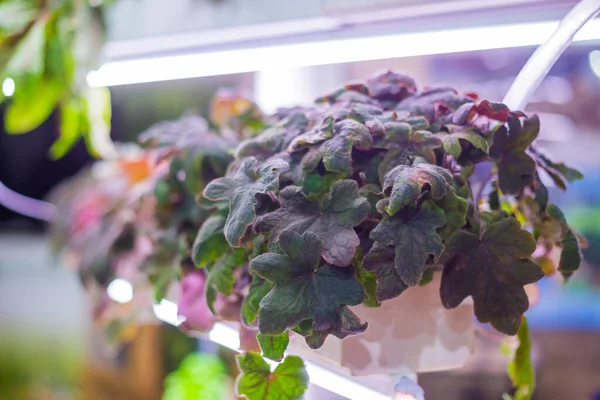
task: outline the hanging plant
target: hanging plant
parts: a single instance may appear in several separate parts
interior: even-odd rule
[[[418,91],[413,78],[388,71],[363,83],[352,84],[317,100],[314,107],[282,109],[266,118],[251,105],[218,118],[228,138],[245,137],[233,150],[233,145],[196,119],[196,129],[188,129],[187,122],[160,125],[141,137],[149,152],[162,151],[171,169],[158,178],[154,192],[145,194],[155,199],[158,228],[152,235],[180,245],[167,246],[159,240],[153,240],[153,252],[141,266],[156,288],[156,300],[161,300],[174,280],[184,278],[182,302],[188,330],[207,329],[215,319],[238,320],[259,343],[263,357],[283,362],[273,370],[256,354],[248,352],[240,356],[239,393],[251,399],[301,398],[307,383],[302,361],[294,356],[283,357],[291,335],[302,335],[310,348],[319,349],[331,334],[341,339],[370,329],[352,310],[352,306],[376,307],[420,285],[433,284],[432,274],[441,273],[440,300],[445,308],[455,308],[468,297],[473,298],[475,317],[502,333],[527,338],[522,322],[529,303],[524,287],[558,271],[567,279],[580,265],[579,235],[568,226],[561,211],[550,200],[539,175],[545,174],[562,190],[569,181],[582,178],[580,173],[547,157],[532,145],[540,130],[539,118],[444,87]],[[518,376],[529,361],[522,349],[510,371],[516,386],[531,380]],[[561,254],[556,264],[548,261],[555,252]],[[189,313],[215,313],[210,319]],[[156,263],[156,254],[167,253],[162,262]],[[533,387],[520,389],[520,393],[530,393]],[[193,296],[206,296],[196,303]]]
[[[551,204],[539,174],[545,173],[562,189],[566,181],[582,178],[580,173],[553,161],[531,146],[540,130],[539,118],[485,100],[481,101],[446,87],[417,91],[415,82],[409,77],[388,71],[362,84],[353,84],[317,100],[315,107],[281,110],[270,128],[239,144],[226,176],[208,183],[202,198],[215,201],[215,215],[227,215],[213,230],[223,245],[198,267],[207,268],[210,280],[215,266],[235,253],[246,253],[246,261],[230,268],[228,274],[246,267],[251,278],[243,304],[251,302],[254,307],[241,307],[242,322],[258,327],[261,347],[265,357],[271,355],[276,342],[281,357],[283,339],[292,331],[303,336],[310,347],[319,348],[330,334],[342,338],[366,331],[368,322],[359,320],[350,307],[363,303],[373,307],[419,285],[432,271],[441,270],[440,298],[445,307],[454,308],[471,295],[477,319],[506,334],[516,335],[529,302],[523,286],[539,281],[545,274],[531,256],[539,244],[542,255],[556,247],[562,252],[557,269],[567,279],[580,265],[578,238],[555,205]],[[203,255],[203,237],[197,239],[194,252],[197,260]],[[478,165],[491,171],[483,180],[475,172]]]

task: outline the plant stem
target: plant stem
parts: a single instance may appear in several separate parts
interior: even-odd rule
[[[493,177],[494,173],[493,168],[492,170],[484,180],[483,180],[481,185],[473,198],[474,206],[477,210],[479,206],[479,202],[483,194],[484,189]]]

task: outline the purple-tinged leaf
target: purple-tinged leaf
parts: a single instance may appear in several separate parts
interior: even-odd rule
[[[468,296],[472,296],[475,304],[475,314],[480,322],[485,323],[490,322],[497,330],[510,335],[515,335],[519,327],[523,314],[527,310],[529,303],[523,286],[537,281],[545,275],[540,267],[529,259],[536,248],[536,243],[531,234],[521,228],[519,223],[515,218],[507,217],[488,226],[480,237],[465,230],[457,230],[445,243],[445,251],[440,260],[444,267],[440,291],[442,302],[446,308],[455,308]]]
[[[364,293],[362,287],[355,277],[353,269],[337,267],[326,264],[320,266],[323,244],[313,232],[306,232],[302,235],[292,231],[283,231],[279,237],[279,245],[284,254],[269,253],[260,255],[251,261],[251,269],[264,278],[274,283],[274,289],[260,302],[259,321],[259,329],[262,334],[278,335],[307,319],[313,319],[313,330],[322,331],[330,329],[339,321],[341,309],[344,305],[358,305],[364,300]]]

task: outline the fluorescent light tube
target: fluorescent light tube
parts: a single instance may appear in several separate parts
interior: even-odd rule
[[[390,400],[391,398],[343,376],[336,374],[330,370],[309,362],[305,361],[306,368],[311,383],[327,390],[352,400]],[[208,335],[209,339],[213,342],[235,351],[240,352],[240,348],[239,334],[237,330],[229,325],[222,323],[215,323]],[[266,359],[272,366],[276,364]]]
[[[416,56],[539,45],[546,41],[558,26],[558,22],[532,23],[401,34],[394,35],[304,43],[219,51],[108,62],[95,71],[89,73],[87,79],[90,86],[94,87],[111,86],[251,72],[281,68],[290,68],[403,57]],[[595,20],[588,23],[575,37],[574,41],[596,40],[600,38],[600,20]]]

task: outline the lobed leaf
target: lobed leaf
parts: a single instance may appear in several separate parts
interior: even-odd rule
[[[353,227],[360,224],[367,217],[371,210],[368,200],[359,194],[357,182],[351,180],[340,180],[333,183],[329,192],[318,202],[305,196],[300,187],[289,186],[281,191],[279,196],[280,208],[258,218],[254,225],[254,231],[259,232],[271,232],[271,240],[277,241],[281,232],[285,230],[292,230],[299,233],[303,233],[309,231],[315,233],[324,245],[322,257],[328,262],[337,266],[346,266],[350,264],[360,241]]]
[[[533,182],[535,171],[535,162],[531,156],[525,152],[539,133],[539,118],[536,116],[524,120],[522,128],[517,118],[513,123],[509,123],[510,132],[504,125],[495,131],[492,144],[489,150],[489,155],[498,160],[498,184],[503,193],[510,194],[517,194],[521,192],[524,187],[529,185]]]
[[[230,247],[225,238],[223,230],[226,219],[225,215],[215,214],[206,219],[199,230],[193,246],[193,257],[195,265],[199,267],[204,267],[210,263],[222,257]]]
[[[368,327],[368,323],[363,323],[357,315],[351,311],[348,307],[345,306],[341,308],[338,320],[329,328],[322,330],[315,330],[310,325],[310,332],[304,334],[306,344],[312,349],[316,349],[321,348],[329,335],[333,335],[339,339],[343,339],[349,336],[363,333]]]
[[[262,356],[278,362],[282,360],[285,352],[289,343],[289,333],[290,332],[286,331],[280,335],[276,336],[262,335],[264,334],[259,333],[256,338],[260,346],[262,352]]]
[[[399,274],[396,269],[394,260],[395,256],[395,248],[392,246],[385,246],[377,242],[375,242],[370,250],[365,256],[363,260],[363,267],[368,271],[375,273],[377,278],[376,299],[380,302],[394,298],[403,293],[408,287]]]
[[[269,335],[278,335],[307,319],[313,319],[313,330],[323,331],[331,328],[339,319],[341,307],[345,305],[358,305],[364,300],[363,288],[355,278],[353,269],[337,267],[326,264],[319,266],[324,245],[313,232],[306,232],[302,235],[288,230],[279,234],[279,246],[284,254],[269,253],[260,255],[251,261],[251,269],[264,278],[274,283],[274,289],[260,301],[259,322],[259,329],[261,333]]]
[[[327,117],[323,122],[320,129],[316,131],[312,131],[299,136],[292,142],[288,148],[288,152],[294,152],[308,148],[308,152],[304,156],[302,160],[302,166],[304,170],[308,172],[314,170],[322,160],[325,170],[332,172],[349,174],[352,170],[352,148],[365,149],[369,149],[372,144],[372,137],[368,128],[363,124],[351,119],[347,119],[334,123],[333,117]]]
[[[249,400],[301,400],[308,386],[309,378],[302,359],[296,356],[288,356],[271,372],[269,365],[259,354],[251,352],[246,352],[245,354],[237,356],[238,365],[242,373],[238,378],[237,383],[237,392],[240,396],[244,396]]]
[[[269,163],[260,164],[253,156],[243,160],[237,171],[230,176],[213,180],[208,184],[203,193],[205,197],[211,200],[226,200],[230,203],[229,212],[224,228],[225,237],[230,245],[234,247],[239,247],[246,230],[255,220],[257,200],[256,195],[260,193],[264,194],[279,188],[279,170],[287,168],[288,164],[278,159]]]
[[[427,265],[438,258],[444,248],[436,229],[442,227],[447,222],[443,210],[428,202],[422,204],[420,208],[408,207],[402,212],[392,216],[385,214],[375,229],[371,231],[370,237],[376,242],[383,246],[394,246],[395,250],[394,263],[397,273],[407,286],[417,286],[423,277],[423,273]]]
[[[471,127],[454,125],[446,125],[447,133],[437,133],[435,137],[440,138],[445,152],[451,155],[455,158],[459,157],[463,151],[463,144],[460,142],[468,142],[476,148],[481,150],[487,153],[487,143],[484,137]]]
[[[455,308],[468,296],[472,296],[475,304],[475,314],[481,323],[490,322],[497,330],[510,335],[516,334],[523,314],[528,309],[528,299],[523,286],[541,279],[544,275],[540,267],[529,259],[536,247],[536,243],[531,234],[522,229],[516,219],[509,217],[489,225],[480,237],[464,230],[458,230],[446,241],[444,253],[440,261],[444,264],[444,269],[440,291],[443,305],[448,308]]]
[[[421,163],[410,166],[406,165],[400,165],[391,170],[385,177],[383,187],[384,193],[390,196],[389,205],[385,210],[392,216],[410,204],[415,202],[424,191],[427,191],[433,199],[440,199],[445,196],[451,186],[453,179],[449,171],[444,168],[438,166],[425,163]]]
[[[264,279],[256,273],[252,273],[252,278],[247,296],[244,299],[241,306],[241,315],[243,323],[248,326],[253,326],[257,318],[261,301],[270,291],[273,287],[273,284],[269,281]]]

